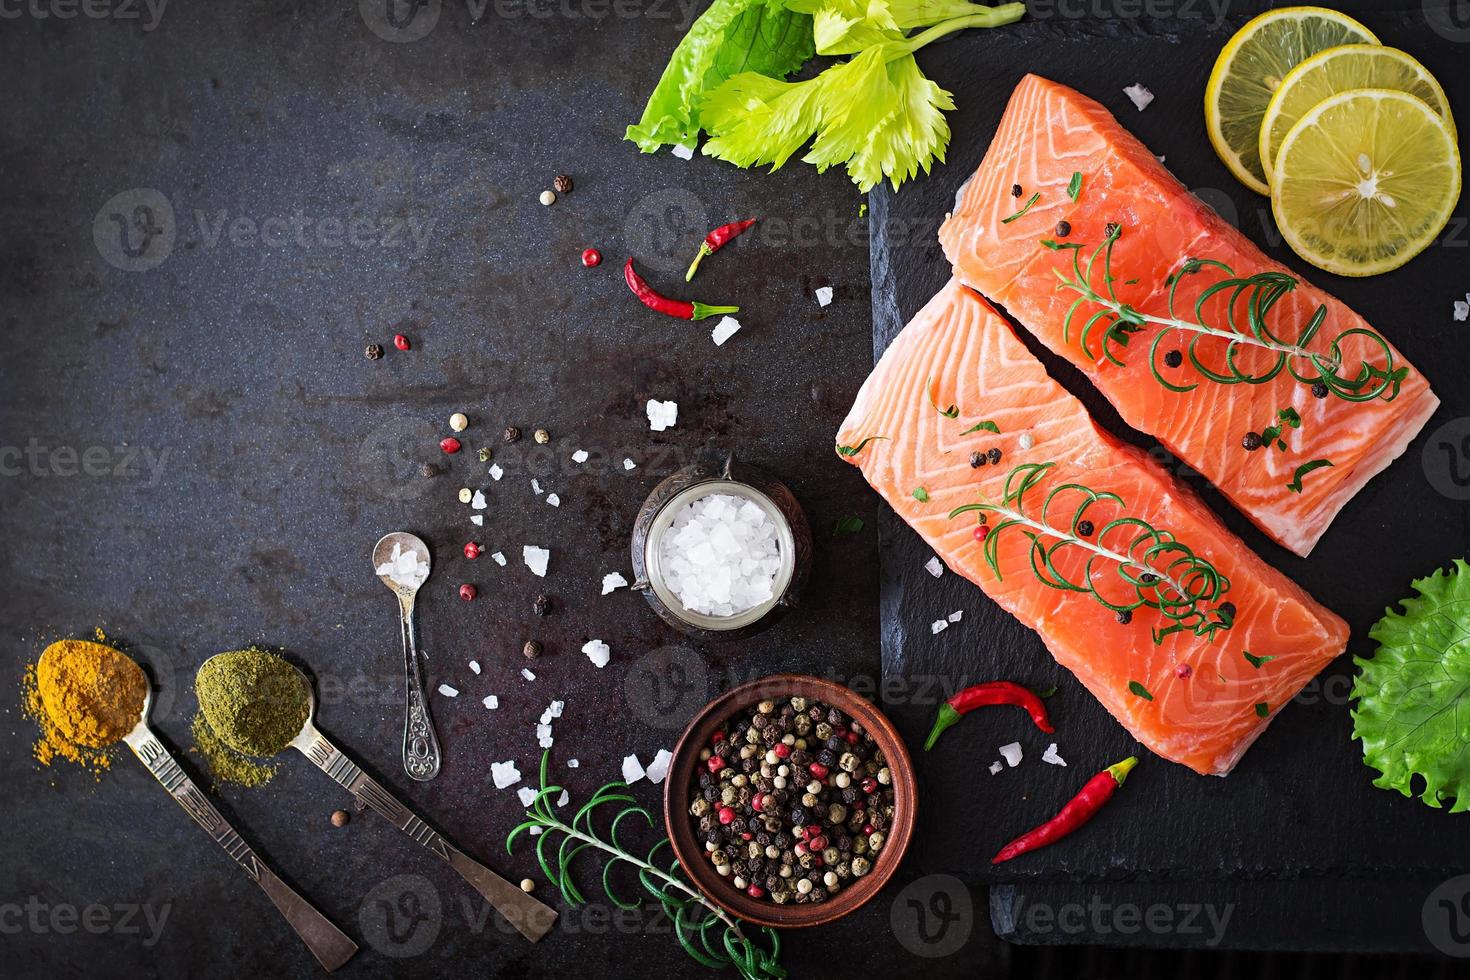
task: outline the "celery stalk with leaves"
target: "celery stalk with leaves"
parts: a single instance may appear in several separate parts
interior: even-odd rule
[[[702,131],[709,134],[702,153],[744,167],[766,165],[777,169],[810,142],[803,159],[821,171],[840,164],[863,193],[887,178],[894,189],[943,160],[950,134],[944,113],[954,107],[951,95],[923,75],[913,56],[920,48],[949,34],[972,27],[998,27],[1021,19],[1025,4],[1009,3],[993,7],[956,0],[714,0],[676,49],[638,124],[629,127],[626,137],[648,153],[670,143],[693,147]],[[849,57],[806,79],[786,80],[814,54]]]

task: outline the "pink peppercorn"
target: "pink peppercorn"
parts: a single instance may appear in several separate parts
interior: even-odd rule
[[[734,821],[735,817],[735,812],[732,807],[725,806],[721,806],[717,812],[718,821],[723,825],[727,825]]]
[[[778,758],[784,759],[789,757],[791,753],[791,749],[790,746],[784,743],[777,743],[773,750]]]
[[[462,600],[470,601],[477,597],[477,588],[472,584],[465,583],[461,585],[459,589],[459,595]]]
[[[973,537],[977,542],[981,542],[985,541],[989,533],[989,525],[978,525],[973,532]]]
[[[765,897],[765,891],[759,886],[752,883],[747,887],[746,892],[748,896],[755,899],[759,899]]]
[[[1188,664],[1180,664],[1176,669],[1176,676],[1182,679],[1189,678],[1192,674],[1192,667]]]
[[[410,349],[411,345],[409,340],[404,334],[396,334],[394,338],[394,344],[396,348],[401,351],[406,351]]]
[[[441,440],[440,447],[445,454],[453,454],[457,453],[461,450],[462,446],[461,442],[452,436]]]
[[[584,266],[590,268],[598,265],[602,262],[602,257],[599,251],[594,248],[587,248],[582,254],[581,259]]]
[[[828,767],[820,763],[813,762],[809,767],[809,771],[812,777],[820,780],[825,779],[829,772]]]
[[[726,767],[726,761],[718,755],[711,755],[706,764],[708,769],[711,774],[716,774]]]
[[[469,542],[465,544],[463,551],[466,558],[472,560],[477,558],[481,552],[481,548],[476,542]]]

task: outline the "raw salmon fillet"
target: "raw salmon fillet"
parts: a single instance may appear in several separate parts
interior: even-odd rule
[[[1040,636],[1057,661],[1072,672],[1139,741],[1159,755],[1206,774],[1226,775],[1278,710],[1347,645],[1347,624],[1250,551],[1195,495],[1139,450],[1098,429],[1080,402],[1058,385],[986,301],[953,279],[899,334],[863,386],[838,435],[838,447],[863,447],[855,453],[838,453],[861,468],[867,480],[954,571],[966,577]],[[1045,586],[1032,571],[1024,527],[995,531],[998,576],[975,538],[976,515],[947,516],[953,508],[979,500],[1000,501],[1014,466],[1054,462],[1023,500],[1020,513],[1036,517],[1046,492],[1068,482],[1119,495],[1123,504],[1092,505],[1085,513],[1095,526],[1087,540],[1103,548],[1126,551],[1131,532],[1104,526],[1122,516],[1139,518],[1176,538],[1228,579],[1228,589],[1206,606],[1212,613],[1226,601],[1235,605],[1234,624],[1206,639],[1184,630],[1155,643],[1154,631],[1168,622],[1155,608],[1137,608],[1127,624],[1090,594]],[[1084,561],[1094,553],[1070,544],[1055,554],[1055,566],[1075,582],[1085,581]],[[1098,561],[1092,578],[1111,600],[1123,596],[1116,563]],[[1063,490],[1046,523],[1069,529],[1079,496]],[[971,452],[1003,451],[1001,463],[972,467]],[[996,423],[1000,433],[964,433],[982,420]],[[1003,518],[990,513],[987,524],[997,527]],[[1129,688],[1138,684],[1151,701]]]
[[[1173,369],[1164,360],[1172,349],[1187,355],[1189,334],[1172,329],[1155,353],[1161,375],[1176,384],[1201,383],[1187,394],[1168,390],[1150,372],[1150,342],[1162,327],[1147,325],[1116,353],[1123,367],[1107,360],[1095,333],[1090,352],[1081,345],[1081,326],[1101,306],[1085,301],[1068,329],[1067,314],[1078,293],[1059,287],[1058,273],[1072,275],[1073,251],[1050,251],[1041,240],[1084,244],[1083,258],[1104,241],[1110,222],[1120,227],[1112,265],[1118,299],[1149,315],[1169,316],[1168,278],[1188,258],[1222,261],[1239,277],[1290,270],[1268,259],[1247,238],[1188,192],[1143,145],[1098,104],[1067,87],[1030,74],[1018,84],[981,167],[959,192],[953,213],[940,229],[940,240],[958,278],[1003,307],[1046,345],[1081,368],[1130,425],[1153,436],[1206,477],[1271,538],[1299,555],[1308,555],[1337,513],[1369,479],[1401,454],[1440,404],[1422,375],[1390,346],[1395,368],[1408,368],[1397,397],[1353,404],[1335,396],[1320,399],[1286,371],[1263,384],[1218,384],[1201,378],[1187,358]],[[1306,349],[1325,353],[1333,337],[1369,325],[1345,305],[1304,282],[1278,302],[1266,321],[1276,336],[1294,341],[1319,306],[1326,306],[1326,320]],[[1283,408],[1296,411],[1302,426],[1283,432],[1289,449],[1244,450],[1243,437],[1273,424]],[[1181,279],[1174,314],[1190,319],[1199,294],[1223,274],[1209,268]],[[1358,336],[1343,342],[1350,375],[1364,360],[1383,367],[1384,352]],[[1220,368],[1227,341],[1204,336],[1197,349],[1208,368]],[[1240,364],[1261,372],[1275,357],[1261,348],[1241,348]],[[1216,327],[1228,323],[1223,292],[1207,302],[1205,316]],[[1300,465],[1319,458],[1333,463],[1304,475],[1300,493],[1287,489]],[[1035,193],[1041,196],[1025,214],[1006,223]],[[1089,283],[1102,293],[1102,259]],[[1068,194],[1076,173],[1082,186],[1075,204]],[[1062,221],[1070,224],[1069,235],[1057,235]]]

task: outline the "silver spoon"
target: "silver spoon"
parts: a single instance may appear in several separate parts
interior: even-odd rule
[[[320,912],[282,880],[268,867],[212,805],[204,794],[177,763],[147,724],[154,695],[150,684],[139,720],[124,740],[135,755],[181,806],[245,871],[261,888],[326,971],[331,972],[348,961],[358,949],[357,945]]]
[[[406,532],[393,532],[381,538],[373,549],[372,561],[375,572],[393,560],[396,545],[399,554],[412,554],[424,570],[422,579],[413,585],[402,584],[385,573],[378,576],[394,593],[399,603],[401,633],[405,662],[406,710],[402,759],[406,775],[417,781],[431,780],[439,774],[442,761],[441,752],[428,706],[427,696],[416,643],[414,608],[417,591],[426,579],[431,560],[428,547],[419,537]]]
[[[374,810],[418,843],[446,862],[472,886],[520,933],[534,943],[550,930],[558,915],[556,911],[465,854],[395,798],[342,752],[314,726],[317,704],[314,690],[308,678],[292,665],[308,698],[308,716],[300,732],[289,744],[300,751],[359,801]],[[229,744],[224,733],[216,733]],[[230,745],[243,752],[244,747]]]

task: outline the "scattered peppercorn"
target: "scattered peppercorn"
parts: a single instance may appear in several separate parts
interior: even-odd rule
[[[396,334],[394,338],[394,346],[401,351],[406,351],[411,349],[411,345],[407,336],[403,334]]]
[[[527,640],[522,649],[523,654],[526,659],[535,659],[541,655],[543,651],[542,644],[534,640]]]
[[[554,607],[551,598],[543,593],[535,597],[533,601],[533,612],[538,616],[547,616],[552,612]]]
[[[998,448],[992,448],[988,451],[987,456],[988,462],[992,465],[996,465],[1000,463],[1002,459],[1002,451]]]
[[[596,248],[586,248],[581,255],[581,260],[584,267],[592,268],[598,266],[602,260],[602,255]]]
[[[1016,198],[1022,197],[1023,189],[1020,184],[1013,184],[1011,191],[1012,196]]]
[[[972,468],[978,468],[984,466],[986,462],[986,458],[984,454],[978,451],[970,453],[969,461]]]
[[[447,437],[440,442],[440,447],[443,452],[447,454],[453,454],[458,453],[463,446],[459,440],[452,437]]]
[[[1176,349],[1168,351],[1165,355],[1164,359],[1165,365],[1171,368],[1176,368],[1182,365],[1183,359],[1182,351]]]
[[[1176,676],[1182,679],[1186,679],[1192,675],[1192,667],[1188,664],[1181,664],[1175,669]]]
[[[573,188],[573,182],[571,177],[563,172],[554,177],[553,188],[557,194],[567,194],[572,192]]]
[[[471,503],[473,496],[472,491],[467,487],[462,487],[458,493],[458,500],[462,503],[467,504]]]
[[[547,429],[539,428],[534,431],[533,436],[535,442],[542,445],[549,443],[551,437]]]
[[[470,601],[476,598],[477,594],[477,588],[472,584],[467,583],[461,585],[459,589],[459,595],[462,600],[466,601]]]
[[[990,528],[985,524],[980,524],[974,529],[973,536],[977,542],[981,542],[985,541],[989,534]]]
[[[452,430],[456,432],[462,432],[468,427],[469,423],[467,416],[462,413],[455,413],[449,418],[449,423]]]
[[[485,463],[489,462],[492,456],[492,451],[487,447],[483,447],[477,450],[477,455],[478,459],[481,463]]]
[[[1254,451],[1260,448],[1263,443],[1262,437],[1257,432],[1248,432],[1242,439],[1243,448],[1248,451]]]
[[[339,809],[333,812],[330,817],[331,824],[335,827],[344,827],[349,823],[351,818],[348,811]]]
[[[539,196],[539,200],[542,205],[549,206],[555,203],[556,199],[556,194],[550,190],[543,190]]]
[[[1329,392],[1328,386],[1322,382],[1317,382],[1312,385],[1311,390],[1312,395],[1318,399],[1324,399],[1328,396]]]
[[[1139,576],[1139,581],[1143,584],[1147,585],[1152,584],[1158,581],[1158,576],[1150,572],[1145,572]]]
[[[439,474],[439,467],[433,463],[429,462],[425,462],[420,465],[419,470],[421,476],[427,478],[431,478]]]
[[[1121,229],[1119,224],[1115,222],[1110,222],[1105,225],[1105,235],[1108,237],[1113,237],[1119,234]]]
[[[384,350],[382,345],[374,343],[367,345],[365,352],[366,359],[375,360],[383,358]]]
[[[1072,228],[1069,222],[1062,220],[1057,223],[1055,231],[1057,236],[1061,238],[1066,238],[1071,234]]]
[[[521,437],[521,431],[518,427],[512,426],[508,426],[504,429],[503,436],[503,441],[508,444],[512,444],[519,441]]]
[[[1121,610],[1116,613],[1116,618],[1118,623],[1124,625],[1131,623],[1133,616],[1131,610]]]
[[[523,892],[530,893],[534,891],[535,887],[535,882],[529,878],[523,878],[520,883],[520,887]]]
[[[482,551],[482,547],[475,542],[467,542],[464,547],[463,552],[466,558],[472,560],[478,558]]]
[[[1233,602],[1228,601],[1220,604],[1218,611],[1223,615],[1233,620],[1237,613],[1237,608]]]
[[[1083,520],[1078,523],[1076,530],[1081,536],[1088,537],[1094,533],[1095,529],[1093,522],[1087,520]]]

